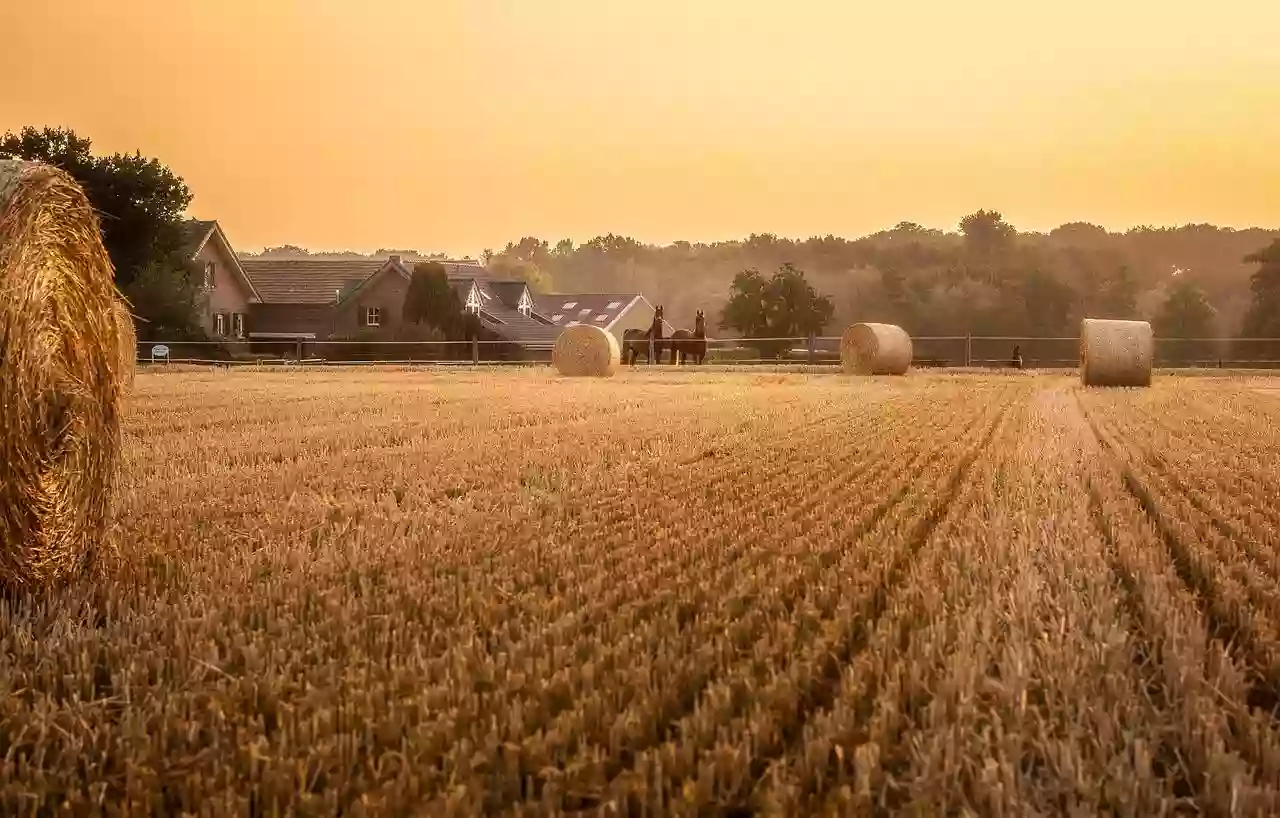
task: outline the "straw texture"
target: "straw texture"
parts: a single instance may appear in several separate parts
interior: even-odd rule
[[[564,329],[557,338],[552,355],[553,364],[561,375],[606,377],[615,374],[620,363],[620,346],[615,336],[602,328],[590,325],[576,325]]]
[[[878,323],[859,323],[849,326],[842,335],[840,348],[842,365],[845,372],[862,375],[904,375],[909,368],[914,355],[910,336],[900,326]]]
[[[114,285],[114,271],[100,238],[98,221],[83,191],[68,174],[44,164],[0,160],[0,399],[4,421],[0,433],[0,590],[31,590],[76,576],[94,565],[104,546],[120,441],[121,404],[132,381],[135,342],[132,321]]]
[[[1082,321],[1080,339],[1080,370],[1082,382],[1085,386],[1118,386],[1145,387],[1151,384],[1154,345],[1151,325],[1145,321],[1094,319],[1086,318]]]

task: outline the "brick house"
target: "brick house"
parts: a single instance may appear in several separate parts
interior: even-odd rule
[[[190,220],[184,224],[184,247],[186,253],[199,272],[205,297],[205,305],[199,317],[199,324],[211,338],[235,341],[246,339],[248,334],[249,317],[254,308],[262,303],[261,297],[217,222]]]
[[[212,337],[279,352],[299,342],[358,339],[375,341],[400,339],[401,314],[415,262],[394,255],[387,259],[239,259],[216,221],[189,221],[186,226],[191,257],[205,276],[208,307],[202,321]],[[440,261],[464,310],[477,316],[484,339],[509,342],[525,358],[547,358],[562,328],[579,322],[600,325],[621,339],[625,329],[647,329],[652,320],[653,306],[640,294],[562,294],[534,295],[523,280],[496,278],[478,261]]]

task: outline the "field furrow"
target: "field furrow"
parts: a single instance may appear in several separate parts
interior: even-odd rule
[[[139,375],[126,426],[125,471],[105,577],[38,599],[0,600],[0,814],[589,815],[1274,815],[1280,812],[1280,504],[1274,485],[1280,404],[1239,379],[1159,377],[1149,390],[1093,390],[1058,375],[911,374],[904,378],[636,368],[609,379],[566,379],[535,368],[507,371],[380,369],[182,372]]]

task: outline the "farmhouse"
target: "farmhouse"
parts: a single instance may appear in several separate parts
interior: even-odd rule
[[[233,348],[254,341],[321,341],[339,339],[395,340],[400,336],[401,312],[415,262],[393,255],[386,259],[239,259],[216,221],[188,221],[187,248],[200,271],[208,299],[202,325],[212,338],[223,339]],[[563,328],[573,323],[592,323],[614,333],[620,340],[624,329],[649,327],[654,307],[640,294],[559,294],[534,296],[523,280],[496,278],[477,261],[441,261],[464,310],[476,314],[486,336],[512,343],[527,357],[546,357]]]

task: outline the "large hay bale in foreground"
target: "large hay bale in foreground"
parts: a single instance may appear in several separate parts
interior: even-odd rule
[[[619,343],[614,335],[600,327],[591,325],[576,325],[565,328],[559,335],[553,348],[552,362],[559,373],[567,376],[612,376],[619,365],[621,356]]]
[[[0,402],[4,413],[0,441],[0,588],[25,591],[73,577],[94,564],[105,539],[120,442],[119,420],[122,403],[132,379],[134,348],[133,323],[115,288],[113,267],[101,241],[97,217],[80,186],[66,173],[44,164],[0,160]]]
[[[845,372],[864,375],[904,375],[909,368],[914,355],[910,336],[900,326],[878,323],[858,323],[847,328],[841,339],[840,350],[842,365]]]
[[[1080,370],[1082,382],[1085,386],[1123,386],[1142,387],[1149,386],[1151,381],[1154,343],[1151,325],[1145,321],[1094,319],[1086,318],[1082,321],[1080,339]]]

